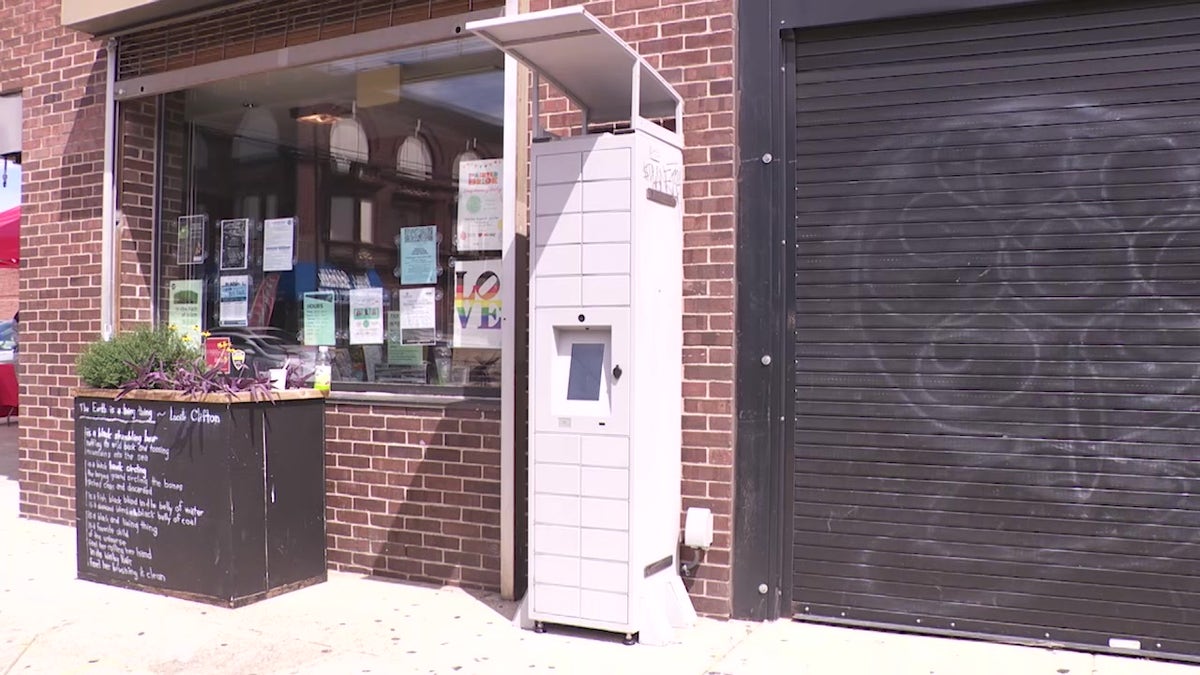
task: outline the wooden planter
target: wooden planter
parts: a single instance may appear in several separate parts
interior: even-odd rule
[[[273,392],[272,401],[254,401],[249,395],[188,397],[172,391],[137,391],[117,400],[115,390],[79,389],[74,398],[78,578],[234,607],[325,579],[324,396],[308,389]]]

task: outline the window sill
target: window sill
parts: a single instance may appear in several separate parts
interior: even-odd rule
[[[366,404],[382,406],[478,410],[500,410],[500,397],[474,396],[456,393],[443,394],[423,393],[397,393],[337,390],[336,386],[328,395],[327,402],[335,404]]]

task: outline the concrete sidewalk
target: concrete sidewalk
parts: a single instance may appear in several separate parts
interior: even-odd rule
[[[232,610],[76,580],[74,529],[17,518],[17,483],[0,470],[0,675],[35,673],[237,673],[430,673],[497,674],[528,673],[652,673],[656,675],[743,675],[775,673],[802,675],[1200,675],[1199,668],[1144,660],[822,626],[783,621],[766,624],[702,620],[670,647],[623,646],[617,636],[560,630],[541,635],[515,628],[510,621],[516,606],[491,594],[428,587],[331,572],[328,582]],[[15,428],[0,427],[0,453],[15,446]]]

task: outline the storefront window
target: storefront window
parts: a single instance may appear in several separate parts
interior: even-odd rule
[[[334,389],[396,391],[433,386],[492,392],[498,387],[500,368],[501,203],[500,158],[503,133],[503,58],[480,41],[464,40],[212,83],[168,96],[161,181],[165,207],[160,242],[159,315],[182,330],[228,337],[245,352],[247,366],[266,369],[289,361],[303,373],[310,372],[319,344],[332,347]]]

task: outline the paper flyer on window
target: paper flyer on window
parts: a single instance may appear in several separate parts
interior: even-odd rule
[[[211,369],[216,369],[227,374],[230,370],[230,362],[231,342],[229,338],[224,336],[206,337],[204,345],[205,365]]]
[[[263,243],[263,272],[282,271],[288,271],[293,269],[295,231],[295,218],[279,218],[264,220]]]
[[[399,290],[400,310],[400,321],[403,344],[425,344],[434,342],[436,338],[436,289],[431,287],[411,289],[403,289]]]
[[[220,304],[219,317],[221,326],[243,326],[247,325],[249,302],[249,275],[230,275],[220,277]]]
[[[335,345],[335,327],[334,308],[335,296],[333,292],[321,291],[305,293],[303,297],[303,327],[302,336],[304,345]]]
[[[406,285],[433,284],[437,281],[438,244],[436,226],[403,227],[398,237],[399,251],[400,283]]]
[[[174,280],[169,283],[168,323],[193,347],[198,347],[201,343],[201,334],[203,330],[202,312],[203,302],[203,280]]]
[[[188,215],[179,217],[177,221],[177,261],[183,265],[187,265],[203,263],[206,257],[205,240],[208,219],[206,215]]]
[[[393,310],[387,313],[387,365],[404,366],[420,366],[423,361],[423,346],[404,346],[399,310]]]
[[[383,309],[383,288],[358,288],[349,291],[350,318],[349,341],[351,345],[369,345],[382,344],[384,340]]]
[[[453,347],[500,348],[502,335],[501,324],[501,258],[481,260],[458,260],[454,270],[455,282]]]
[[[502,169],[503,161],[499,159],[466,160],[460,164],[456,243],[458,251],[497,251],[502,249],[502,224],[503,212]]]
[[[231,270],[242,270],[247,268],[249,255],[249,219],[232,219],[219,221],[220,239],[220,255],[219,266],[222,271]]]

